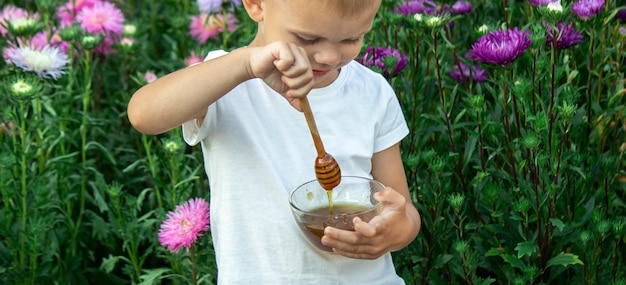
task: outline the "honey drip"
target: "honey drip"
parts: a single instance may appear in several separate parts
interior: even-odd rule
[[[333,215],[333,203],[332,194],[332,190],[326,190],[329,204],[328,208],[329,210],[329,218],[332,219]]]

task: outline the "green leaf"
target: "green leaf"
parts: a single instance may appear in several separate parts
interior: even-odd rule
[[[499,256],[503,254],[505,252],[502,249],[498,248],[490,248],[485,254],[485,256],[489,257],[490,256]]]
[[[100,269],[107,273],[111,273],[114,269],[116,264],[119,260],[129,261],[128,259],[122,256],[112,256],[110,253],[108,258],[104,258],[100,266]]]
[[[518,258],[517,259],[514,255],[508,254],[502,254],[501,256],[504,260],[506,262],[517,268],[522,269],[523,269],[526,267],[522,261]]]
[[[138,285],[149,285],[153,284],[156,280],[160,280],[165,273],[171,270],[172,269],[166,268],[156,268],[158,269],[153,269],[143,270],[144,274],[141,275],[140,278],[143,281]]]
[[[555,265],[561,265],[565,267],[566,267],[570,265],[574,265],[578,264],[581,265],[585,264],[577,257],[579,256],[569,253],[563,253],[563,252],[553,257],[547,262],[547,267],[549,267]]]
[[[108,148],[104,147],[103,145],[98,142],[94,141],[89,141],[84,147],[88,150],[93,148],[98,149],[99,149],[103,155],[107,158],[110,163],[114,165],[118,165],[114,157],[111,153]]]
[[[441,268],[450,261],[453,257],[453,255],[449,254],[442,254],[438,256],[437,256],[432,266],[433,269],[437,268]]]
[[[563,229],[565,226],[565,224],[559,219],[555,218],[551,218],[550,220],[553,226],[555,226],[559,231],[563,231]]]
[[[538,246],[535,242],[531,242],[525,241],[527,242],[520,242],[515,248],[518,252],[517,256],[519,257],[517,258],[521,258],[526,255],[531,256],[538,251]]]

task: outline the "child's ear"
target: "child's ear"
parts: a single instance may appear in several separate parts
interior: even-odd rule
[[[264,20],[263,19],[264,0],[242,0],[244,6],[249,16],[252,20],[256,22],[260,22]]]

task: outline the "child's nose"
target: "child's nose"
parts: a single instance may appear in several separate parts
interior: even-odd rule
[[[327,49],[320,50],[315,53],[314,58],[315,61],[320,64],[329,65],[335,65],[339,63],[341,57],[339,51],[335,49],[331,48],[327,48]]]

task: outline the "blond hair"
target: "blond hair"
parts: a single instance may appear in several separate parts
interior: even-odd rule
[[[378,9],[382,1],[383,0],[279,0],[286,4],[302,4],[303,6],[310,5],[320,5],[322,9],[328,13],[336,16],[349,17],[356,16],[374,9]]]
[[[327,1],[321,1],[325,9],[330,13],[335,14],[339,16],[344,16],[349,17],[359,15],[366,11],[370,11],[373,9],[378,9],[382,1],[380,0],[329,0]],[[319,1],[321,0],[308,0],[311,1]]]

